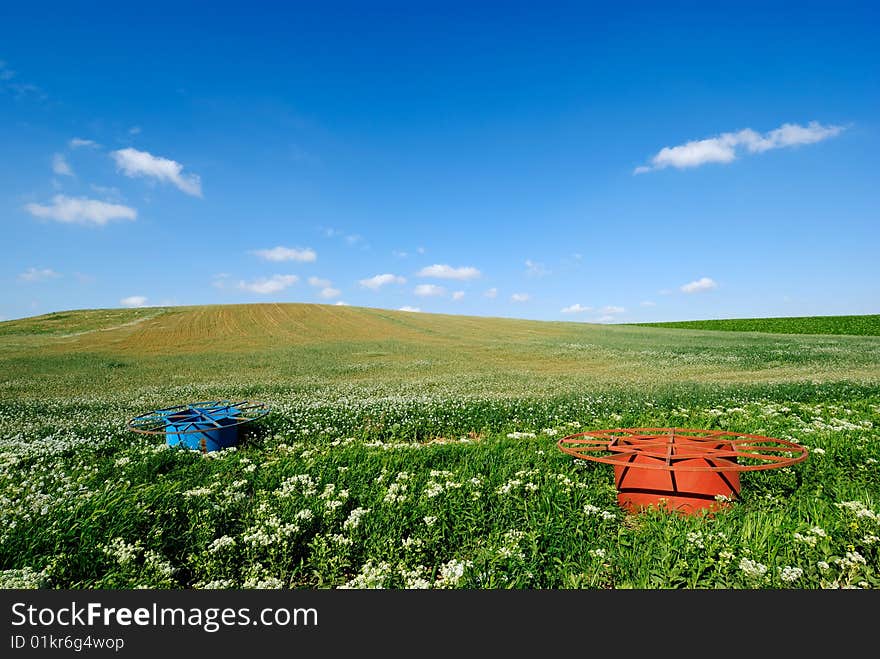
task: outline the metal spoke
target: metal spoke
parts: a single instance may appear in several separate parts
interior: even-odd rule
[[[129,430],[143,434],[167,434],[176,436],[232,428],[257,420],[268,414],[269,408],[265,403],[246,400],[235,402],[224,400],[213,400],[167,407],[158,409],[132,418],[127,425]]]
[[[618,428],[578,433],[561,439],[557,443],[558,449],[580,459],[615,465],[629,464],[634,468],[674,471],[692,471],[733,472],[763,470],[787,466],[807,459],[807,449],[793,442],[768,437],[717,430],[703,430],[679,428]],[[636,455],[645,458],[636,464],[630,462]]]

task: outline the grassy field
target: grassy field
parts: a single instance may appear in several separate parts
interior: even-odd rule
[[[322,305],[288,304],[74,311],[0,323],[0,586],[50,588],[738,588],[880,588],[880,338],[859,329],[860,317],[840,321],[834,334],[727,332],[435,315]],[[779,437],[808,447],[808,461],[784,469],[743,473],[740,500],[714,516],[682,516],[656,511],[626,515],[619,507],[610,466],[573,460],[555,447],[558,438],[581,430],[632,426],[714,428]],[[247,427],[238,449],[207,454],[167,448],[163,440],[128,432],[128,419],[158,407],[219,398],[248,398],[269,403],[271,415]]]
[[[793,317],[734,319],[703,320],[653,323],[644,323],[640,326],[683,329],[786,334],[820,334],[880,336],[880,315],[861,315],[857,316]]]

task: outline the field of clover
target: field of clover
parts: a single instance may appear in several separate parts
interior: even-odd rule
[[[533,397],[525,388],[503,396],[415,382],[394,391],[352,385],[289,392],[277,383],[232,393],[268,402],[272,413],[245,429],[238,447],[208,454],[168,447],[161,436],[136,435],[126,429],[126,421],[163,400],[211,400],[211,387],[169,385],[158,392],[111,389],[101,395],[0,396],[0,588],[552,588],[677,588],[800,589],[880,587],[880,391],[875,384],[804,382],[797,383],[592,386]],[[669,426],[725,429],[786,439],[808,447],[808,460],[784,469],[743,473],[741,498],[715,516],[682,516],[656,511],[626,515],[618,505],[610,466],[575,460],[555,447],[560,438],[581,430],[633,426]]]

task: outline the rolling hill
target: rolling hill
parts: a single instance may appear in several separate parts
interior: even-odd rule
[[[67,311],[0,323],[0,361],[8,388],[33,390],[62,383],[89,391],[115,382],[122,386],[177,381],[198,383],[224,381],[255,385],[273,383],[286,386],[351,383],[406,387],[407,382],[428,380],[461,390],[509,392],[570,390],[589,383],[774,382],[798,380],[825,381],[880,376],[880,338],[871,336],[744,333],[569,322],[555,322],[404,312],[356,307],[293,303]]]

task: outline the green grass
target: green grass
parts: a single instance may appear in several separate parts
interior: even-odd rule
[[[853,335],[872,336],[880,336],[880,315],[856,315],[851,316],[795,317],[728,319],[649,323],[639,323],[639,326],[683,329],[786,334]]]
[[[50,316],[0,323],[0,585],[51,588],[433,587],[438,588],[880,588],[880,338],[874,336],[763,334],[460,317],[314,305],[250,305],[133,310],[65,312],[64,323]],[[558,438],[581,430],[630,426],[716,428],[788,439],[808,447],[808,461],[783,469],[741,474],[742,498],[713,517],[624,512],[618,507],[611,466],[576,462],[556,448]],[[248,427],[237,450],[205,455],[167,448],[162,439],[128,432],[125,421],[153,408],[198,400],[240,397],[266,401],[272,413]]]

